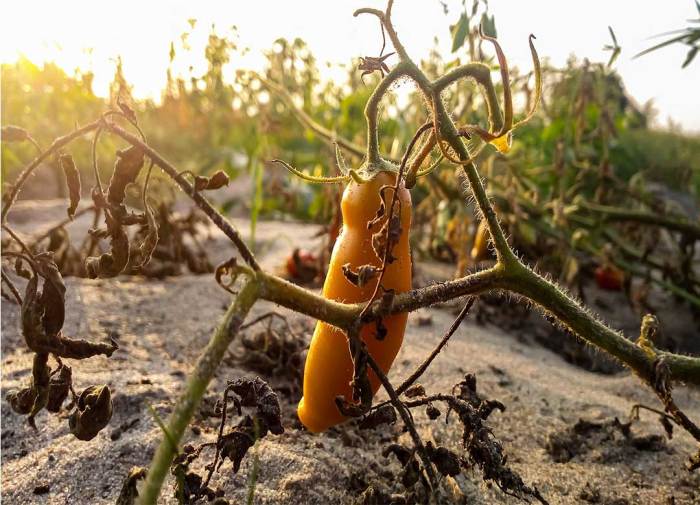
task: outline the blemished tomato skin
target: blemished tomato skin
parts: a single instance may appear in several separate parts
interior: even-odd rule
[[[355,286],[346,279],[341,267],[348,262],[353,270],[367,263],[381,268],[381,259],[376,255],[372,246],[372,235],[381,228],[383,222],[368,230],[366,224],[374,218],[381,202],[379,191],[382,186],[394,186],[396,174],[389,172],[379,172],[373,179],[360,185],[351,181],[344,191],[341,204],[343,220],[342,230],[334,246],[323,288],[323,297],[345,303],[367,302],[371,297],[377,282],[376,278],[362,287]],[[336,395],[344,395],[347,401],[352,401],[351,381],[353,376],[353,366],[345,333],[337,328],[319,321],[316,326],[307,356],[304,374],[303,397],[299,403],[297,412],[301,422],[311,432],[321,432],[348,419],[339,412],[335,402]],[[410,290],[412,282],[409,236],[411,221],[411,199],[409,191],[402,187],[398,193],[401,204],[401,237],[391,253],[397,259],[388,266],[382,282],[383,287],[399,293]],[[361,337],[366,344],[369,352],[384,372],[388,372],[402,344],[407,318],[406,312],[383,318],[383,322],[388,332],[385,338],[380,341],[376,338],[376,326],[372,324],[365,325],[361,331]],[[373,371],[368,370],[373,393],[377,393],[380,383]],[[391,200],[392,190],[385,192],[389,204]]]

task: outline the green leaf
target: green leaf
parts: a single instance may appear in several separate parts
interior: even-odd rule
[[[486,13],[482,13],[481,26],[484,34],[493,38],[497,38],[497,32],[495,22],[495,14],[489,17]]]
[[[467,35],[469,31],[469,19],[466,13],[463,13],[456,24],[452,26],[452,52],[455,52],[463,46]]]
[[[682,63],[682,68],[684,68],[690,64],[693,60],[698,52],[699,47],[692,47],[688,52],[685,60],[683,64]]]

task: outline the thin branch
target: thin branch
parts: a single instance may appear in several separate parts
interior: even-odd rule
[[[20,306],[23,304],[23,300],[18,290],[7,274],[6,274],[4,269],[1,269],[1,273],[2,279],[11,291],[17,302]]]
[[[471,308],[476,298],[474,297],[470,297],[466,304],[436,347],[421,365],[396,389],[396,393],[399,395],[403,394],[408,388],[416,382],[442,350],[459,327]]]
[[[1,222],[4,223],[10,210],[23,186],[29,176],[37,167],[54,153],[75,139],[86,134],[100,126],[102,120],[98,119],[62,137],[57,138],[48,149],[39,155],[23,169],[14,184],[9,193],[4,199],[5,200],[0,217]]]

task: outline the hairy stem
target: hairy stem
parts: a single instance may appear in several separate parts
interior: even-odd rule
[[[140,500],[140,505],[150,505],[155,504],[177,449],[172,443],[179,443],[207,387],[218,367],[227,349],[237,334],[240,327],[249,311],[258,298],[258,282],[254,279],[248,279],[245,283],[236,298],[227,311],[222,322],[198,360],[189,378],[184,391],[177,403],[167,425],[167,431],[172,441],[164,435],[152,460]]]

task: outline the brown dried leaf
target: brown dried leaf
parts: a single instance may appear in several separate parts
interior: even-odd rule
[[[75,409],[69,418],[69,425],[71,433],[80,440],[88,441],[94,438],[110,421],[112,414],[112,403],[110,389],[105,385],[99,386],[91,386],[85,389],[79,396]]]
[[[85,261],[86,274],[90,278],[106,278],[118,276],[125,269],[129,262],[130,250],[128,235],[117,221],[106,210],[105,214],[108,231],[111,238],[111,251],[98,257],[88,257]]]
[[[278,397],[266,382],[259,377],[253,379],[245,378],[229,381],[227,388],[231,390],[240,397],[240,405],[250,407],[257,407],[256,413],[256,417],[264,422],[264,428],[268,429],[274,434],[278,435],[283,433],[284,429],[281,424],[281,412]]]
[[[131,146],[125,149],[117,151],[117,158],[107,192],[107,200],[113,205],[120,205],[123,201],[125,197],[125,189],[127,185],[134,182],[138,176],[144,164],[144,152],[142,148],[138,146]]]
[[[29,137],[28,131],[23,128],[13,125],[7,125],[2,127],[0,135],[3,142],[21,142],[27,140]]]
[[[358,424],[359,429],[374,429],[385,424],[394,424],[397,419],[397,415],[393,406],[387,404],[373,411],[361,419]]]
[[[219,170],[210,177],[200,176],[195,176],[194,184],[195,190],[198,192],[208,190],[216,190],[228,185],[230,180],[227,174],[223,171]]]
[[[67,211],[69,217],[73,219],[75,212],[80,201],[81,193],[81,186],[80,175],[72,156],[69,154],[62,154],[59,158],[59,163],[63,170],[66,179],[66,183],[69,190],[70,205]]]
[[[6,399],[10,405],[13,411],[21,415],[27,415],[31,410],[36,398],[36,392],[31,386],[20,390],[15,390],[8,392]]]
[[[72,382],[72,371],[70,367],[64,365],[52,373],[49,383],[49,390],[46,408],[49,412],[55,413],[59,412],[63,403],[68,396]]]

